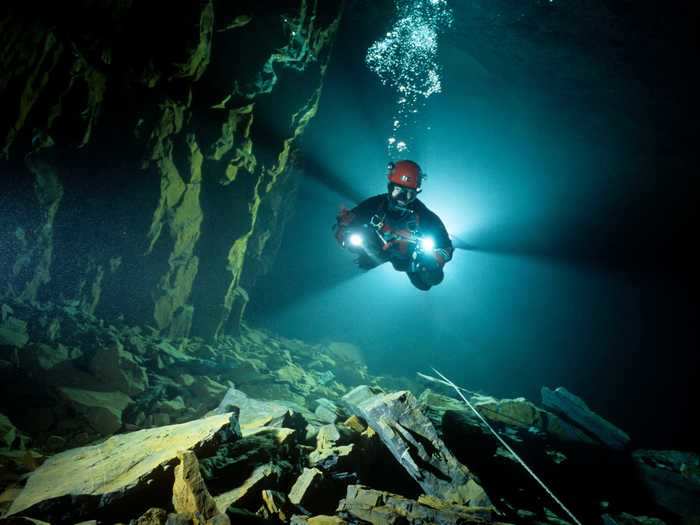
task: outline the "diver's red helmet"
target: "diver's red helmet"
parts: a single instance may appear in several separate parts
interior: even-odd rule
[[[388,179],[390,183],[406,188],[415,190],[420,192],[423,175],[421,169],[417,163],[409,160],[402,160],[395,163],[391,162],[388,166],[389,170]]]

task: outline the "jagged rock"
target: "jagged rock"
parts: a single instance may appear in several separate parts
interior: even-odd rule
[[[570,420],[588,432],[602,443],[614,449],[624,450],[629,443],[630,438],[626,433],[591,410],[583,400],[571,393],[562,386],[553,391],[544,386],[541,390],[543,406]]]
[[[27,322],[10,316],[0,322],[0,346],[7,346],[19,348],[24,347],[29,340],[29,336],[27,332]]]
[[[465,406],[463,402],[452,397],[440,394],[435,392],[428,387],[419,395],[418,400],[421,411],[427,416],[436,427],[440,427],[442,423],[442,419],[445,412],[449,410],[460,412],[462,411],[467,412],[469,409]]]
[[[247,508],[249,506],[257,507],[260,503],[258,500],[260,494],[263,489],[276,488],[279,486],[279,482],[283,474],[283,469],[272,463],[268,463],[255,467],[253,471],[241,485],[234,489],[215,496],[217,507],[224,513],[230,506]],[[248,504],[250,500],[256,501],[253,505]]]
[[[228,507],[234,506],[256,511],[261,504],[260,491],[264,489],[279,490],[283,481],[289,477],[294,469],[293,464],[296,460],[296,450],[295,431],[284,428],[262,428],[251,432],[241,439],[220,446],[212,457],[202,460],[200,466],[209,490],[214,496],[220,511],[225,512]]]
[[[146,423],[150,426],[160,427],[169,425],[171,422],[170,414],[159,412],[146,417]]]
[[[339,411],[338,407],[333,402],[325,398],[321,398],[316,400],[317,405],[318,405],[314,413],[315,413],[319,420],[329,423],[334,423],[338,420]]]
[[[173,399],[166,399],[159,402],[154,406],[155,410],[170,416],[180,414],[186,410],[186,406],[182,396],[178,396]]]
[[[72,408],[85,417],[93,429],[102,435],[110,435],[117,431],[122,425],[122,413],[127,406],[134,402],[131,398],[120,392],[100,392],[64,387],[59,390]]]
[[[194,525],[192,517],[188,514],[180,513],[169,513],[165,525]]]
[[[337,516],[319,515],[318,516],[314,516],[307,519],[308,525],[343,525],[349,522]]]
[[[353,391],[343,398],[346,402],[358,398],[365,399],[354,406],[355,410],[379,436],[397,460],[419,484],[427,494],[453,502],[473,506],[491,506],[488,496],[466,467],[460,463],[445,446],[428,418],[419,410],[417,401],[411,393],[406,391],[387,394],[379,394],[369,398],[362,393],[367,391],[362,387],[357,387],[363,390],[358,394]]]
[[[293,515],[289,525],[344,525],[348,523],[347,521],[337,516],[325,515],[319,515],[311,517],[308,517],[300,515]]]
[[[195,379],[191,375],[192,381],[189,386],[189,390],[196,400],[207,405],[217,402],[224,396],[228,388],[228,387],[206,376],[200,376]]]
[[[355,446],[352,444],[349,445],[337,446],[314,450],[309,456],[309,464],[313,467],[326,471],[334,470],[338,471],[353,470],[361,470],[362,466],[359,461],[358,454],[354,453]]]
[[[402,523],[419,525],[427,523],[445,525],[468,524],[482,524],[493,523],[492,508],[470,507],[447,502],[433,497],[422,497],[416,501],[397,495],[372,489],[359,485],[348,485],[346,497],[339,503],[338,514],[346,515],[377,525],[397,524]]]
[[[128,508],[132,516],[145,511],[148,505],[167,506],[172,495],[173,471],[179,450],[191,450],[203,454],[212,452],[235,437],[230,430],[229,413],[173,426],[150,429],[114,436],[97,445],[69,450],[51,457],[29,476],[25,487],[9,509],[9,516],[24,512],[49,521],[56,519],[77,521],[86,516],[105,515],[115,519]],[[81,505],[74,504],[78,497]]]
[[[73,357],[69,348],[61,344],[52,346],[41,343],[27,345],[20,355],[20,366],[23,368],[36,370],[41,372],[48,371],[69,360]]]
[[[288,427],[291,423],[295,428],[303,422],[298,418],[295,424],[289,422],[294,419],[296,410],[302,411],[302,408],[278,401],[263,401],[252,398],[231,386],[216,409],[211,413],[220,413],[226,411],[231,411],[229,407],[234,406],[240,410],[239,420],[244,433],[264,426],[277,427]]]
[[[270,518],[284,522],[288,522],[289,518],[292,514],[292,508],[287,497],[283,492],[271,490],[263,490],[261,494],[264,505],[264,517],[270,519]]]
[[[13,483],[0,492],[0,519],[5,514],[10,507],[12,503],[17,497],[22,489],[21,483]],[[5,486],[8,480],[6,478],[9,473],[7,474],[0,475],[0,486]]]
[[[208,491],[200,472],[198,460],[192,451],[184,451],[177,454],[180,464],[175,467],[175,480],[173,488],[173,506],[176,512],[200,516],[205,521],[220,513],[215,501]]]
[[[149,509],[136,520],[132,522],[132,525],[165,525],[168,517],[167,511],[161,508],[154,507]]]
[[[367,427],[366,423],[356,416],[354,415],[348,418],[344,421],[344,425],[349,428],[358,433],[363,432]]]
[[[15,440],[17,433],[16,429],[9,419],[4,415],[0,413],[0,448],[9,448]]]
[[[320,427],[318,434],[316,436],[316,449],[309,454],[309,462],[310,466],[319,468],[323,471],[335,470],[336,471],[353,470],[358,472],[362,469],[364,461],[361,455],[363,451],[355,450],[355,444],[361,442],[362,438],[355,437],[356,433],[348,429],[344,430],[345,437],[341,439],[341,434],[335,424],[328,424]]]
[[[511,427],[527,430],[532,432],[540,431],[559,441],[587,444],[595,444],[596,442],[584,432],[575,426],[568,423],[556,415],[541,409],[524,398],[498,400],[494,398],[480,395],[473,396],[470,402],[485,419]]]
[[[348,406],[351,411],[354,411],[356,406],[360,405],[362,403],[375,397],[375,395],[383,393],[382,389],[377,387],[365,385],[359,385],[343,396],[342,401]]]
[[[138,364],[133,355],[126,351],[120,341],[116,340],[110,344],[99,348],[90,362],[90,368],[94,375],[104,384],[107,389],[119,391],[131,396],[142,393],[149,385],[146,369]]]
[[[324,477],[322,472],[315,468],[305,468],[299,476],[290,490],[289,495],[289,501],[294,504],[312,510],[314,501],[318,496],[323,483]]]
[[[632,453],[643,481],[649,492],[652,499],[658,506],[675,515],[683,518],[686,523],[700,522],[700,455],[694,453],[677,451],[638,450]]]
[[[320,450],[333,447],[340,438],[340,434],[337,428],[334,424],[328,424],[322,426],[319,431],[316,437],[317,443],[317,450]]]

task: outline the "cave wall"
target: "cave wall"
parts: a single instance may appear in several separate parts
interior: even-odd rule
[[[293,0],[271,2],[200,0],[173,2],[166,7],[150,2],[84,0],[51,7],[29,0],[20,5],[11,4],[0,11],[0,93],[4,108],[0,121],[0,294],[28,302],[67,301],[98,317],[148,325],[171,337],[196,335],[208,338],[237,331],[254,281],[273,257],[294,190],[293,167],[300,137],[317,110],[324,77],[343,7],[343,1]]]

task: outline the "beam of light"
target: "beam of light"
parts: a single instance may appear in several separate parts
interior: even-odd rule
[[[363,245],[364,240],[361,234],[353,233],[350,237],[350,242],[353,246],[357,246],[358,247]]]
[[[421,246],[423,250],[427,252],[431,252],[434,248],[435,246],[435,242],[433,238],[431,237],[425,237],[421,239]]]
[[[442,91],[441,67],[438,61],[438,37],[443,30],[453,25],[453,13],[446,0],[395,0],[397,19],[393,26],[382,39],[373,43],[368,50],[365,61],[368,67],[377,74],[382,84],[390,86],[397,94],[396,109],[392,127],[392,136],[386,141],[390,157],[395,157],[397,153],[404,153],[409,149],[410,127],[417,123],[417,115],[428,97]]]

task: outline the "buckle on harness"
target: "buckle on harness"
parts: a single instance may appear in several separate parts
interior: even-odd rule
[[[384,224],[383,219],[385,218],[378,216],[380,215],[376,214],[375,215],[371,217],[369,222],[372,227],[378,230],[382,228]]]

